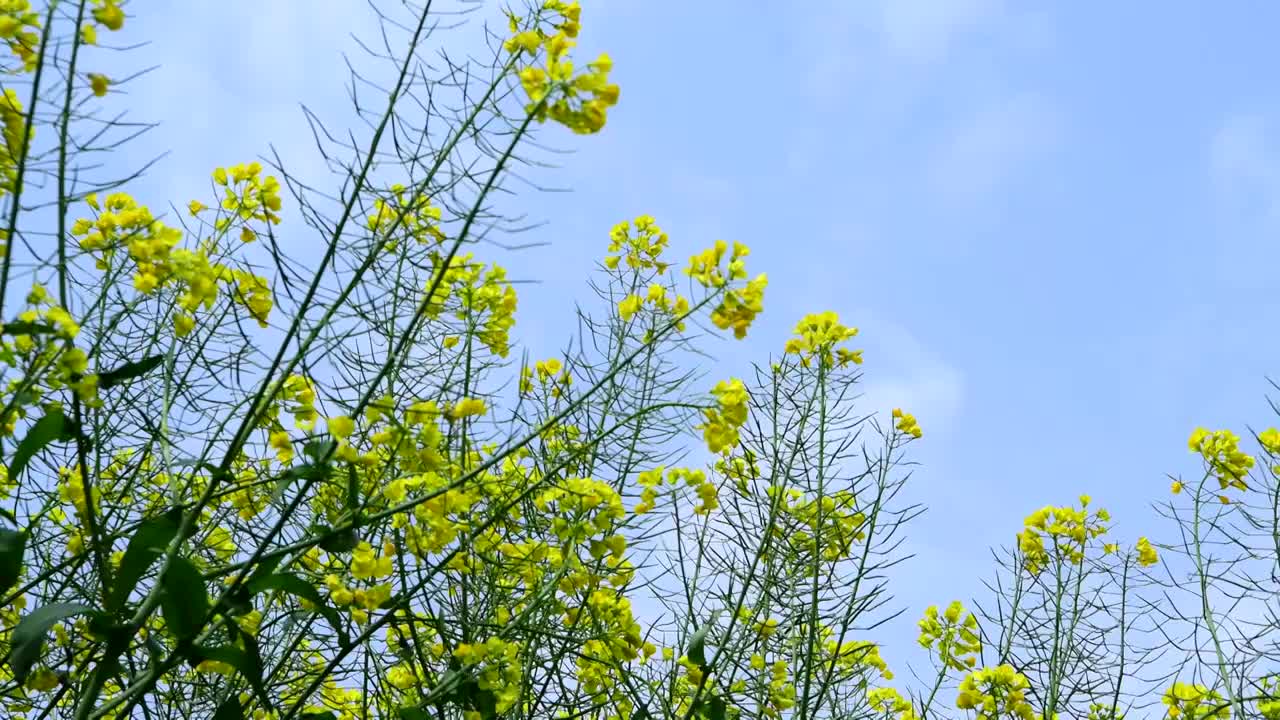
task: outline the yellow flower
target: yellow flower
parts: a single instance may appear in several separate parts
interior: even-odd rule
[[[610,242],[607,250],[612,253],[605,258],[605,266],[614,270],[624,258],[626,265],[630,269],[641,270],[653,269],[663,274],[669,266],[660,259],[669,244],[669,237],[656,223],[655,219],[649,215],[640,215],[632,221],[622,221],[614,225],[609,234]]]
[[[397,478],[383,488],[383,494],[392,504],[398,504],[404,501],[407,496],[407,489],[405,480],[402,478]]]
[[[1249,489],[1244,479],[1254,464],[1254,458],[1239,449],[1239,437],[1229,430],[1210,431],[1204,428],[1197,428],[1190,437],[1188,443],[1189,449],[1200,454],[1204,460],[1210,474],[1214,475],[1219,481],[1221,489],[1235,488],[1243,491]]]
[[[505,43],[505,49],[509,52],[518,52],[522,51],[532,53],[536,52],[541,45],[542,39],[536,31],[529,30],[520,32],[508,39]]]
[[[914,416],[909,413],[905,413],[902,409],[898,408],[892,411],[892,417],[897,420],[896,427],[902,433],[910,435],[915,438],[921,438],[922,432]]]
[[[269,439],[270,446],[277,451],[277,457],[282,464],[287,464],[292,461],[294,454],[290,437],[287,431],[280,430],[270,434]]]
[[[918,625],[920,632],[917,642],[926,649],[935,651],[941,664],[962,672],[976,664],[976,655],[981,652],[982,647],[976,618],[971,612],[967,612],[959,601],[953,601],[941,615],[936,606],[928,607]]]
[[[468,398],[464,398],[456,403],[450,411],[450,417],[455,420],[467,417],[484,415],[487,411],[484,399]]]
[[[82,349],[73,347],[66,350],[63,354],[60,360],[60,364],[65,371],[70,374],[79,375],[84,374],[88,368],[88,357]]]
[[[631,294],[619,302],[618,307],[620,317],[625,321],[629,321],[641,307],[643,300],[639,295]]]
[[[31,689],[38,692],[47,692],[58,686],[60,681],[57,675],[51,670],[47,668],[40,668],[31,674],[27,679],[26,686]]]
[[[108,90],[111,81],[104,75],[96,73],[89,73],[88,77],[93,94],[98,97],[105,96]]]
[[[861,351],[851,351],[844,348],[837,349],[838,345],[856,336],[858,332],[857,327],[847,327],[841,323],[836,312],[828,312],[807,315],[799,321],[794,330],[796,337],[788,340],[784,348],[785,353],[799,355],[802,363],[807,366],[811,358],[818,357],[821,365],[828,368],[837,363],[841,366],[851,364],[862,364]]]
[[[1189,720],[1208,720],[1212,718],[1226,719],[1231,715],[1231,704],[1222,702],[1223,698],[1218,692],[1201,685],[1175,682],[1167,689],[1162,698],[1162,703],[1168,706],[1167,715],[1172,718],[1185,717]],[[1213,713],[1208,712],[1213,708],[1217,708]]]
[[[1146,537],[1140,537],[1136,545],[1137,555],[1137,560],[1140,565],[1146,567],[1154,565],[1158,562],[1157,552]]]
[[[393,557],[394,547],[383,546],[384,553],[381,557],[377,556],[372,545],[366,541],[362,541],[352,553],[351,568],[352,575],[358,579],[367,580],[385,577],[391,574],[393,570]]]
[[[188,336],[195,326],[195,319],[191,314],[180,312],[174,316],[174,325],[175,335],[180,338]]]
[[[417,685],[419,681],[413,670],[411,665],[405,663],[391,667],[387,673],[387,679],[388,683],[399,690],[406,690]]]
[[[354,422],[350,417],[343,415],[331,417],[327,420],[327,427],[331,435],[339,439],[344,439],[350,436],[354,430]]]
[[[125,17],[123,12],[117,3],[117,0],[95,0],[96,7],[92,10],[92,16],[97,22],[110,30],[115,31],[120,29],[123,25]]]
[[[957,708],[976,710],[978,720],[993,720],[1006,717],[1022,720],[1032,720],[1037,717],[1026,698],[1030,685],[1026,677],[1009,665],[1004,665],[971,671],[961,682],[956,702]]]
[[[149,273],[139,272],[134,275],[133,283],[136,290],[143,294],[148,294],[155,290],[159,283],[158,278],[153,274]]]
[[[716,454],[727,452],[737,445],[739,440],[738,428],[745,424],[747,417],[749,395],[741,380],[735,378],[728,381],[720,381],[711,392],[717,400],[718,407],[703,409],[705,422],[698,426],[702,431],[709,450]]]
[[[1280,455],[1280,431],[1275,428],[1269,428],[1261,433],[1258,438],[1260,443],[1267,452],[1272,455]]]

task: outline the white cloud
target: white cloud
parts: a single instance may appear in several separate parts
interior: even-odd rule
[[[964,398],[964,379],[960,371],[926,346],[905,327],[867,313],[859,313],[861,327],[868,340],[866,358],[868,379],[860,405],[867,411],[887,414],[897,406],[916,415],[923,429],[928,432],[944,429],[959,414]]]
[[[1058,113],[1049,103],[1039,96],[1026,94],[1006,97],[981,108],[952,131],[933,160],[930,175],[933,187],[945,203],[954,207],[968,206],[981,201],[1002,188],[1040,154],[1049,149],[1058,141],[1062,128]]]
[[[879,24],[887,48],[896,55],[916,61],[935,61],[944,57],[956,36],[993,20],[1002,14],[1001,3],[996,0],[885,0],[879,4],[878,15]]]

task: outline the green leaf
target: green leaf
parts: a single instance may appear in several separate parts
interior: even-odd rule
[[[200,572],[188,559],[179,556],[173,558],[164,571],[161,581],[162,585],[161,604],[166,625],[171,633],[179,640],[189,640],[198,633],[209,610],[209,600],[205,583]]]
[[[270,698],[267,694],[263,679],[263,666],[260,649],[256,637],[240,628],[238,624],[234,624],[234,631],[239,634],[245,653],[246,665],[239,670],[247,679],[265,706],[270,709],[272,705]]]
[[[251,593],[256,594],[270,590],[279,590],[305,599],[317,605],[323,604],[322,598],[315,587],[298,576],[290,573],[276,573],[251,580],[249,584]]]
[[[309,463],[292,467],[280,476],[273,491],[271,498],[271,502],[277,502],[283,497],[286,490],[298,479],[321,480],[327,477],[329,473],[329,467]]]
[[[148,633],[144,643],[148,653],[148,667],[152,669],[157,669],[166,656],[166,651],[159,641],[154,633]]]
[[[725,720],[727,711],[727,702],[719,695],[711,697],[707,713],[708,720]]]
[[[8,335],[25,335],[52,334],[56,332],[56,328],[46,323],[19,321],[7,323],[0,327],[0,333]]]
[[[131,361],[110,370],[98,374],[98,389],[107,389],[128,380],[142,376],[154,369],[165,361],[165,355],[153,355],[137,361]]]
[[[481,717],[487,720],[496,717],[497,713],[497,700],[496,695],[493,691],[480,688],[479,684],[473,680],[468,682],[470,698],[472,707],[480,713]]]
[[[24,682],[34,664],[39,660],[47,634],[54,625],[73,616],[96,612],[94,608],[87,605],[71,603],[58,603],[44,606],[35,610],[22,618],[12,632],[8,660],[15,678],[19,684]]]
[[[350,552],[358,546],[359,538],[354,529],[348,528],[337,532],[325,526],[317,529],[317,534],[323,534],[318,546],[327,552],[334,553],[341,553]]]
[[[30,427],[27,434],[15,449],[9,468],[9,483],[16,483],[23,470],[34,456],[53,442],[68,442],[77,436],[77,425],[59,409],[48,413]]]
[[[243,720],[244,716],[237,693],[230,696],[220,704],[213,716],[212,720]]]
[[[260,658],[255,657],[242,648],[231,645],[225,645],[217,647],[196,646],[188,657],[194,665],[198,665],[200,661],[209,660],[223,663],[236,669],[251,685],[264,705],[271,707],[270,697],[266,693],[262,678],[262,670]]]
[[[256,581],[271,574],[283,560],[285,556],[277,554],[266,558],[260,561],[244,582],[239,583],[233,591],[225,597],[223,608],[228,615],[241,616],[253,610],[252,599],[254,593],[251,589]]]
[[[254,571],[249,577],[246,583],[247,586],[252,587],[254,582],[261,578],[271,575],[284,559],[284,554],[278,554],[266,558],[260,561]]]
[[[180,524],[173,512],[162,516],[146,520],[137,528],[126,549],[107,604],[108,612],[115,613],[122,608],[142,577],[156,560],[164,553],[177,534]]]
[[[397,708],[397,713],[400,720],[431,720],[429,713],[423,708],[411,706]]]
[[[320,465],[327,461],[336,444],[333,439],[326,436],[318,438],[312,438],[305,443],[303,449],[303,455],[311,460],[313,464]]]
[[[27,537],[25,532],[14,530],[0,530],[0,594],[4,593],[16,584],[21,574]]]
[[[304,720],[337,720],[337,715],[332,711],[313,711],[301,713],[300,717]]]
[[[347,466],[348,477],[347,492],[347,510],[354,512],[360,508],[360,484],[354,464],[348,463]]]
[[[322,615],[338,635],[340,646],[345,647],[349,645],[349,639],[336,610],[328,605],[315,587],[297,575],[286,573],[279,573],[252,580],[249,586],[250,592],[255,595],[261,592],[277,590],[306,600],[315,606],[317,612]]]
[[[691,639],[690,643],[685,653],[689,661],[704,669],[707,667],[707,660],[705,654],[705,646],[707,637],[715,620],[714,614],[711,619],[697,630]]]

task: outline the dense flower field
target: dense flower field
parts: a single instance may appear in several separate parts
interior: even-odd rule
[[[93,157],[128,140],[131,129],[102,120],[91,108],[120,83],[94,67],[108,37],[147,5],[116,0],[0,0],[0,37],[5,45],[0,172],[5,244],[0,272],[0,644],[0,707],[5,718],[435,719],[1015,718],[1280,717],[1276,598],[1280,577],[1280,430],[1251,433],[1253,455],[1231,430],[1194,429],[1188,445],[1204,472],[1172,481],[1159,540],[1115,537],[1110,514],[1087,497],[1034,510],[995,558],[986,596],[919,609],[919,642],[933,663],[930,672],[895,675],[868,634],[897,615],[891,589],[918,506],[901,500],[922,424],[907,410],[861,407],[858,330],[830,311],[797,317],[793,337],[745,377],[703,377],[705,339],[715,333],[744,338],[765,306],[766,280],[741,242],[672,240],[649,215],[601,228],[600,259],[574,340],[557,357],[531,358],[518,350],[516,287],[480,240],[505,222],[495,208],[540,132],[601,133],[620,96],[609,57],[575,58],[583,13],[577,2],[551,0],[505,11],[505,25],[459,24],[490,42],[491,57],[443,67],[424,61],[442,27],[429,4],[387,3],[381,24],[396,72],[380,109],[360,109],[371,130],[363,144],[317,133],[337,180],[327,193],[260,161],[213,169],[205,198],[138,198]],[[293,209],[313,251],[291,256],[276,234]],[[185,211],[172,216],[149,209],[173,201]]]

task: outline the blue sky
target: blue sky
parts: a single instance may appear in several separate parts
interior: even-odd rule
[[[582,140],[556,133],[557,145],[577,149],[547,181],[575,192],[537,197],[532,212],[550,223],[530,237],[553,245],[522,254],[518,275],[542,283],[522,290],[519,334],[538,351],[554,350],[612,223],[645,212],[656,216],[683,255],[722,237],[752,246],[752,268],[770,273],[765,313],[745,343],[723,345],[730,365],[766,359],[804,312],[831,309],[862,330],[869,407],[886,410],[898,404],[916,413],[925,431],[912,497],[932,507],[911,533],[919,556],[902,572],[898,598],[911,610],[896,632],[909,645],[911,625],[924,605],[976,594],[991,568],[987,546],[1009,542],[1029,510],[1088,492],[1115,514],[1122,538],[1169,536],[1148,505],[1168,492],[1165,474],[1197,470],[1184,444],[1194,425],[1264,428],[1271,421],[1264,397],[1277,348],[1276,232],[1280,227],[1280,105],[1268,74],[1280,58],[1272,42],[1280,8],[1260,3],[1017,3],[994,0],[818,0],[795,4],[616,0],[583,4],[584,53],[611,52],[623,97],[604,134]],[[345,32],[370,28],[362,2],[229,0],[140,8],[132,31],[154,42],[131,62],[164,64],[116,100],[165,125],[133,148],[171,153],[137,189],[155,204],[204,195],[209,169],[266,154],[269,142],[304,169],[315,160],[298,102],[346,119],[341,49],[353,49]]]

